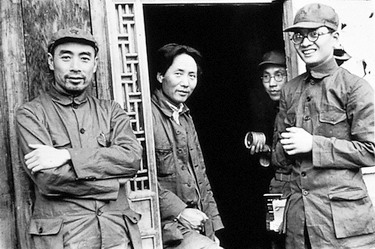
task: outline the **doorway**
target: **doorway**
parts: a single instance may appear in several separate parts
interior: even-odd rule
[[[272,173],[270,169],[260,167],[243,145],[243,139],[247,131],[262,128],[258,116],[266,106],[270,104],[261,84],[257,67],[264,52],[273,49],[284,49],[282,26],[282,0],[267,4],[220,4],[200,5],[188,4],[168,5],[148,4],[143,6],[150,81],[155,81],[154,61],[153,57],[157,49],[167,43],[173,42],[191,46],[199,50],[203,56],[203,75],[187,104],[191,110],[203,151],[207,168],[207,174],[211,184],[225,228],[217,234],[225,249],[237,248],[245,249],[262,248],[269,248],[266,232],[264,203],[262,195],[267,192]]]

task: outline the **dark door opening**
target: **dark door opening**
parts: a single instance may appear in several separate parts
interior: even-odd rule
[[[260,81],[257,66],[264,52],[273,49],[284,49],[282,29],[282,0],[271,4],[243,4],[239,5],[219,4],[200,6],[191,4],[181,5],[144,5],[147,50],[150,70],[150,80],[155,81],[155,73],[153,69],[153,56],[158,48],[167,43],[172,42],[189,45],[199,50],[203,56],[203,76],[188,102],[197,130],[206,162],[207,171],[225,228],[218,236],[226,249],[269,248],[269,240],[265,232],[265,211],[262,195],[268,191],[268,185],[273,172],[266,168],[261,168],[244,147],[243,140],[245,132],[256,129],[262,129],[262,116],[268,115],[262,112],[270,103]]]

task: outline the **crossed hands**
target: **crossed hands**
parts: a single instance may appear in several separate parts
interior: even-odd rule
[[[199,210],[194,208],[185,208],[180,214],[178,219],[184,226],[197,231],[199,232],[202,231],[205,222],[209,219],[206,214]],[[215,235],[214,240],[217,245],[220,245],[220,241]]]
[[[66,163],[71,159],[70,153],[65,149],[56,149],[50,146],[37,144],[29,144],[29,148],[35,149],[24,156],[25,162],[27,167],[33,174],[46,169],[56,168],[61,166]]]
[[[208,218],[206,214],[199,210],[194,208],[185,208],[180,214],[178,220],[185,226],[191,229],[201,231],[203,228],[204,223],[208,220]]]
[[[301,153],[306,153],[312,151],[312,148],[313,136],[305,130],[301,128],[293,127],[288,127],[290,128],[286,128],[286,132],[281,133],[281,138],[280,142],[282,145],[285,152],[289,155],[293,155]]]

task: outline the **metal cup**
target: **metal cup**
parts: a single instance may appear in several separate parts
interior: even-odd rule
[[[264,133],[260,132],[248,132],[245,137],[244,143],[246,148],[250,150],[251,146],[255,146],[259,143],[263,148],[266,144],[266,138]],[[270,151],[266,151],[268,152],[261,152],[260,155],[259,161],[260,165],[264,167],[268,167],[270,164]]]
[[[244,142],[247,149],[250,149],[252,145],[253,146],[254,146],[259,143],[263,146],[264,146],[266,142],[266,138],[264,133],[260,132],[247,132],[245,138]]]

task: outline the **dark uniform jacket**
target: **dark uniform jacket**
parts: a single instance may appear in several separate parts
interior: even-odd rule
[[[295,78],[286,84],[282,91],[280,106],[276,127],[276,133],[284,132],[285,128],[293,126],[303,128],[313,136],[312,152],[294,156],[290,183],[291,195],[287,202],[286,227],[287,231],[286,244],[287,248],[305,248],[304,230],[306,226],[312,248],[351,248],[375,248],[375,216],[374,209],[362,177],[361,167],[375,166],[374,94],[372,87],[364,80],[337,65],[333,59]],[[279,143],[275,145],[275,150],[282,149]]]
[[[180,118],[181,126],[172,120],[172,111],[166,102],[166,98],[161,90],[156,90],[152,97],[152,104],[153,122],[155,141],[156,159],[159,190],[160,209],[163,226],[172,221],[187,207],[197,208],[206,214],[210,218],[205,224],[204,229],[206,236],[213,238],[214,231],[220,230],[223,226],[206,172],[205,164],[195,128],[191,117],[189,113],[189,109],[185,106]]]
[[[57,168],[49,169],[33,174],[24,166],[35,186],[35,194],[36,198],[30,224],[29,232],[32,236],[36,248],[97,248],[101,247],[105,248],[126,243],[128,228],[136,249],[141,247],[140,234],[136,224],[141,216],[130,209],[125,190],[124,183],[136,174],[140,164],[142,149],[131,128],[130,119],[119,105],[113,101],[96,99],[88,96],[84,93],[74,98],[60,93],[53,87],[50,92],[42,94],[34,100],[23,105],[17,111],[17,127],[21,157],[32,151],[27,144],[39,144],[52,146],[57,149],[67,149],[71,155],[71,161]]]

